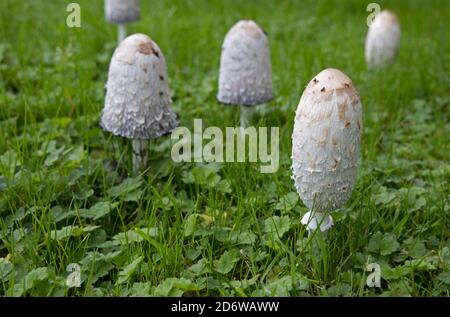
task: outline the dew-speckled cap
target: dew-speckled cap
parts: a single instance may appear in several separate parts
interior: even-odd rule
[[[112,22],[110,23],[120,24],[132,22],[139,20],[140,16],[139,0],[105,0],[105,12],[107,21]]]
[[[223,44],[220,67],[219,80],[219,89],[217,98],[220,103],[251,106],[265,103],[269,101],[273,98],[272,82],[272,72],[269,42],[266,34],[254,21],[248,20],[243,20],[234,25],[227,34]]]
[[[110,64],[105,105],[101,120],[101,125],[103,129],[116,135],[131,139],[148,139],[157,138],[172,131],[178,124],[175,113],[171,109],[171,99],[169,91],[165,58],[157,44],[144,34],[134,34],[125,39],[116,50]]]

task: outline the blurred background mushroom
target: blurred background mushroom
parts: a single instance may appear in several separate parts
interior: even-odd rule
[[[296,111],[294,128],[292,136],[293,146],[292,144],[293,177],[296,188],[301,198],[310,211],[303,216],[302,223],[306,225],[309,232],[313,231],[320,227],[320,231],[325,231],[333,227],[333,220],[326,212],[339,208],[350,198],[355,181],[360,150],[360,138],[362,126],[362,111],[360,97],[350,78],[337,69],[325,69],[310,81],[305,90]]]
[[[242,20],[233,26],[227,34],[223,44],[220,66],[219,78],[218,101],[225,104],[241,105],[241,127],[247,127],[254,112],[254,106],[262,104],[272,100],[273,96],[272,85],[272,73],[270,51],[267,35],[254,21],[248,20]]]
[[[118,41],[119,45],[127,36],[126,28],[126,24],[129,23],[134,22],[140,19],[140,15],[139,0],[105,0],[105,13],[107,21],[114,24],[118,24]]]
[[[137,173],[146,165],[148,152],[148,140],[160,137],[170,132],[179,125],[177,119],[171,108],[172,102],[169,91],[165,57],[157,44],[144,34],[134,34],[125,39],[115,51],[110,64],[105,104],[101,120],[101,127],[112,134],[132,140],[133,154],[133,172]]]
[[[401,34],[399,21],[396,15],[390,11],[384,10],[376,16],[369,28],[366,40],[365,51],[365,55],[369,70],[379,68],[394,62],[397,56],[399,49]]]

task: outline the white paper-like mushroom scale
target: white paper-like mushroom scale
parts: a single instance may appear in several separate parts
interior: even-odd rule
[[[326,210],[332,210],[339,207],[347,201],[351,195],[356,175],[360,149],[360,136],[362,125],[362,114],[360,98],[350,79],[337,69],[326,69],[318,75],[309,83],[302,96],[296,112],[292,143],[293,177],[297,191],[306,206],[315,212],[320,213]]]
[[[223,44],[220,67],[218,100],[226,104],[245,105],[249,106],[261,104],[269,101],[273,98],[272,85],[272,73],[270,51],[268,39],[264,31],[253,21],[244,20],[239,22],[231,28],[226,37]]]
[[[396,16],[392,13],[388,11],[383,11],[376,16],[368,31],[365,48],[365,55],[368,66],[371,69],[378,68],[390,63],[394,62],[397,56],[399,49],[401,34],[400,25]]]
[[[106,130],[116,135],[132,139],[146,139],[157,138],[172,131],[178,124],[175,113],[171,109],[171,99],[169,91],[165,58],[157,44],[144,34],[135,34],[123,41],[114,53],[110,66],[107,85],[107,91],[103,113],[101,120],[101,126]]]
[[[120,24],[132,22],[139,20],[140,16],[139,0],[105,0],[105,13],[107,21],[113,23]]]

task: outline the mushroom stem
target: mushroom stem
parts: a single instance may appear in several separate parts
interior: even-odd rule
[[[303,225],[307,225],[308,235],[309,236],[311,236],[312,232],[316,230],[320,227],[320,231],[322,232],[326,232],[328,230],[334,225],[332,217],[330,215],[324,214],[320,212],[316,212],[310,211],[305,214],[302,219],[301,222]]]
[[[251,125],[250,124],[252,118],[255,112],[255,107],[245,106],[241,105],[240,107],[241,111],[240,116],[240,125],[242,128],[246,128]]]
[[[133,172],[135,175],[139,174],[146,165],[147,165],[148,157],[149,140],[132,140],[132,148],[133,156],[132,154],[133,168]]]
[[[127,33],[126,29],[126,25],[122,23],[120,24],[118,24],[118,44],[119,44],[124,40],[125,40]]]

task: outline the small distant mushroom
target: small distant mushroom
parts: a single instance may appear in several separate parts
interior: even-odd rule
[[[126,37],[126,28],[125,24],[133,22],[139,20],[140,16],[139,0],[105,0],[105,12],[107,21],[114,24],[118,24],[118,43],[120,44]]]
[[[132,139],[133,155],[133,169],[136,174],[147,164],[148,140],[160,137],[170,132],[179,125],[175,114],[171,108],[172,101],[170,96],[167,78],[166,62],[163,54],[157,44],[144,34],[134,34],[125,39],[115,51],[110,64],[105,103],[100,125],[103,129],[117,136]]]
[[[396,15],[388,10],[384,10],[376,16],[372,24],[370,25],[366,40],[365,51],[365,55],[369,70],[370,69],[375,69],[380,68],[390,63],[394,62],[397,56],[399,49],[401,34],[399,21]]]
[[[356,176],[360,149],[360,140],[362,124],[362,108],[360,98],[357,91],[349,77],[337,69],[325,69],[309,82],[301,98],[296,112],[294,128],[292,136],[292,144],[293,177],[296,188],[301,198],[310,211],[305,214],[301,222],[306,225],[309,232],[316,230],[320,226],[320,231],[325,231],[333,227],[333,221],[328,212],[337,209],[347,201],[351,195]]]
[[[247,127],[255,110],[254,106],[268,102],[273,98],[272,83],[272,73],[269,42],[266,34],[254,21],[248,20],[242,20],[233,26],[227,34],[223,44],[220,67],[218,96],[217,97],[218,101],[225,104],[232,104],[241,106],[241,127]]]

